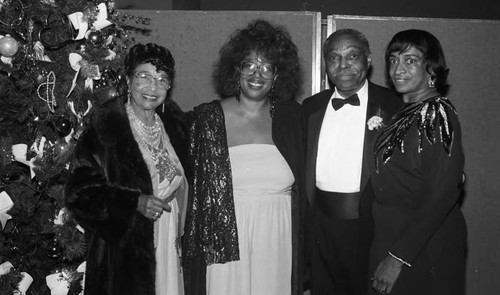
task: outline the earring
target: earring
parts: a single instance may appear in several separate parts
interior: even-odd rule
[[[235,92],[236,99],[239,103],[240,99],[240,84],[239,79],[236,83]]]
[[[435,88],[435,77],[434,79],[431,77],[429,77],[427,83],[428,83],[428,87],[431,88]]]
[[[162,113],[166,112],[165,111],[165,104],[163,101],[162,106]]]
[[[274,116],[275,110],[275,106],[278,100],[276,99],[274,91],[274,82],[268,96],[270,100],[270,115],[272,119]]]
[[[270,113],[271,118],[273,118],[274,117],[275,109],[276,100],[273,98],[271,98]]]

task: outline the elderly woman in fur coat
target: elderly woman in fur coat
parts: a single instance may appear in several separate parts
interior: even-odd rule
[[[183,294],[183,282],[180,264],[180,250],[177,242],[183,227],[187,197],[187,185],[183,169],[171,143],[161,119],[154,110],[164,102],[171,85],[174,72],[174,61],[169,51],[164,47],[149,43],[134,45],[125,59],[125,71],[128,89],[128,101],[124,104],[118,99],[112,99],[103,104],[102,108],[94,113],[91,122],[78,143],[71,175],[65,188],[67,206],[85,231],[87,246],[87,266],[85,284],[85,295],[126,294],[142,295],[167,294],[172,295]]]

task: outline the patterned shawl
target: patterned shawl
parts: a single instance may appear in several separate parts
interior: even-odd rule
[[[193,114],[193,121],[190,128],[189,145],[188,149],[190,167],[194,173],[191,200],[188,210],[185,228],[183,253],[187,257],[194,257],[201,254],[207,265],[239,260],[239,251],[233,195],[233,191],[229,156],[223,112],[218,100],[195,107]]]

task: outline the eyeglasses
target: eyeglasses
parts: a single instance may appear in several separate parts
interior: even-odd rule
[[[274,78],[277,73],[277,68],[274,66],[270,64],[257,64],[251,61],[243,61],[240,66],[240,73],[247,76],[253,75],[257,70],[259,70],[262,77],[266,79],[270,79]]]
[[[170,88],[171,84],[170,80],[166,77],[164,76],[158,76],[156,77],[148,73],[144,72],[139,72],[134,75],[139,83],[139,84],[144,85],[152,85],[155,81],[156,79],[157,85],[158,87],[163,90],[168,89]]]

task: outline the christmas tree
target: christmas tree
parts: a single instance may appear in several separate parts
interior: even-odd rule
[[[17,293],[38,294],[81,294],[84,266],[85,245],[83,231],[64,207],[63,187],[66,179],[73,148],[82,132],[93,109],[104,101],[119,95],[118,86],[124,79],[120,71],[124,56],[134,41],[129,35],[134,23],[147,24],[147,19],[131,16],[115,10],[113,1],[56,0],[0,0],[0,239],[0,295]]]

